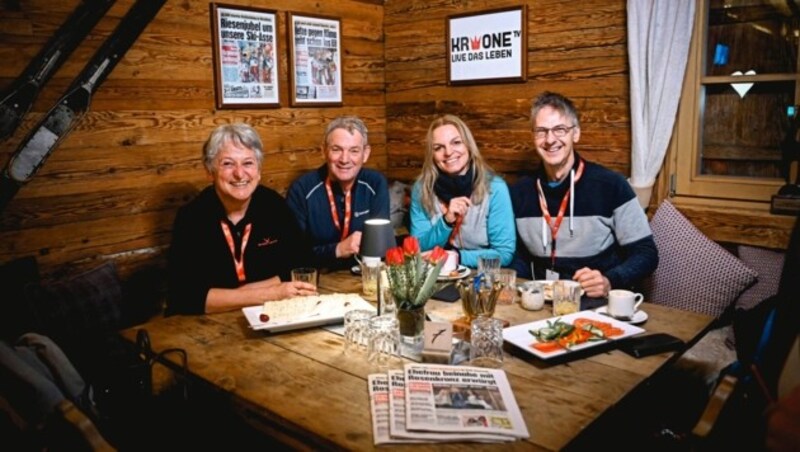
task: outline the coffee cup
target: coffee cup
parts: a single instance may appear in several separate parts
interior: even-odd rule
[[[622,289],[617,289],[609,291],[607,312],[612,316],[618,318],[629,319],[633,317],[643,301],[643,295],[640,293],[635,293],[631,291]]]

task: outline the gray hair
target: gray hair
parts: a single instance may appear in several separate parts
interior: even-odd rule
[[[326,148],[328,144],[328,137],[337,129],[345,129],[352,135],[356,130],[362,135],[362,146],[368,146],[368,129],[362,120],[356,116],[342,116],[334,119],[328,125],[323,136],[323,148]]]
[[[209,172],[215,172],[215,167],[214,162],[220,150],[226,142],[231,142],[245,147],[254,151],[260,168],[263,160],[263,144],[256,130],[249,125],[242,123],[220,125],[212,131],[203,148],[203,161],[206,168]]]
[[[542,93],[533,100],[532,104],[530,121],[532,127],[535,127],[535,119],[540,110],[545,107],[549,107],[557,111],[572,120],[575,127],[579,129],[580,127],[578,111],[571,100],[561,94],[547,91]]]

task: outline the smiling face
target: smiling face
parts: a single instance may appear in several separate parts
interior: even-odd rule
[[[440,171],[449,175],[462,175],[467,172],[470,159],[469,151],[463,138],[456,127],[451,124],[446,124],[434,129],[431,143],[434,162]]]
[[[225,140],[214,160],[213,170],[209,174],[217,193],[226,209],[230,210],[247,204],[260,181],[260,168],[257,157],[256,152],[249,148],[230,140]]]
[[[580,135],[580,127],[575,127],[567,131],[566,135],[560,138],[555,136],[551,129],[542,136],[537,138],[535,130],[540,128],[550,129],[560,126],[569,128],[575,125],[568,116],[549,106],[545,106],[536,114],[533,127],[534,131],[534,141],[536,149],[543,162],[545,170],[550,180],[561,180],[568,174],[574,163],[573,145],[579,141]]]
[[[370,149],[369,145],[364,145],[364,141],[361,133],[357,130],[349,131],[342,128],[337,128],[330,133],[327,140],[326,146],[323,152],[327,161],[329,175],[331,179],[338,182],[344,191],[348,191],[352,186],[359,172],[368,159],[370,153]]]

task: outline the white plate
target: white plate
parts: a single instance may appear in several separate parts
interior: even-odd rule
[[[555,317],[547,319],[528,323],[505,328],[503,331],[503,337],[505,341],[525,351],[545,360],[557,357],[569,353],[608,343],[608,340],[589,342],[577,345],[567,350],[558,350],[548,353],[544,353],[532,347],[533,344],[537,343],[537,339],[528,330],[536,330],[547,326],[547,321],[554,322],[558,317]],[[600,314],[594,311],[587,310],[563,316],[559,316],[564,322],[571,324],[576,318],[584,318],[601,322],[609,323],[613,326],[622,330],[624,334],[611,338],[611,340],[616,340],[646,332],[642,328],[628,324]]]
[[[335,323],[343,321],[344,313],[354,309],[362,309],[375,310],[374,306],[356,294],[329,294],[310,297],[297,297],[275,303],[291,302],[293,300],[301,301],[308,298],[321,299],[323,303],[310,310],[298,312],[297,316],[289,319],[263,322],[259,319],[263,309],[263,305],[259,305],[241,308],[250,326],[254,330],[273,332],[286,331]]]
[[[615,319],[622,322],[626,322],[635,325],[643,323],[648,320],[649,316],[645,311],[640,309],[634,314],[633,319],[629,320]],[[595,311],[602,314],[607,312],[607,305],[596,309]],[[611,316],[606,318],[612,318]]]
[[[443,274],[445,275],[440,274],[437,279],[439,281],[452,281],[461,279],[469,275],[471,271],[467,266],[459,265],[456,271],[458,273],[454,276],[451,276],[451,274]]]

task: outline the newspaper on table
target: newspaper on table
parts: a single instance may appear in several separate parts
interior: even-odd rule
[[[412,443],[418,441],[393,438],[390,436],[389,395],[389,389],[388,376],[385,374],[369,374],[368,380],[373,431],[374,445],[385,444]]]
[[[505,373],[502,369],[410,363],[405,365],[406,405],[406,429],[410,431],[456,432],[463,433],[469,432],[502,435],[514,438],[528,438],[529,434],[520,410],[517,404]]]
[[[400,438],[439,442],[450,441],[468,441],[493,442],[510,441],[514,439],[508,436],[479,433],[470,433],[464,432],[450,433],[446,432],[410,431],[406,429],[406,414],[405,375],[404,370],[388,370],[389,386],[389,433],[392,438]]]

